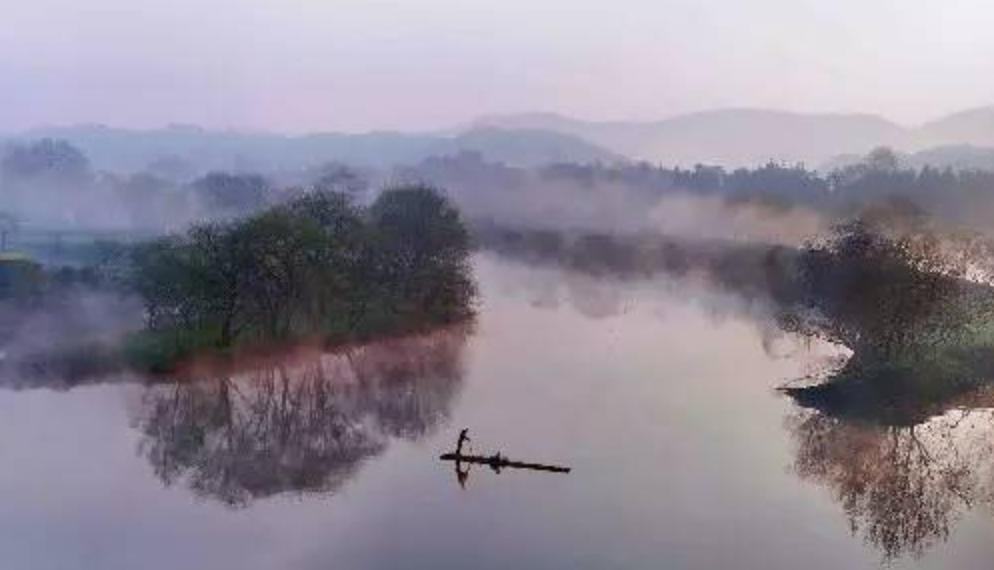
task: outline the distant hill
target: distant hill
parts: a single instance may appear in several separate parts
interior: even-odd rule
[[[558,162],[595,163],[610,163],[626,160],[622,155],[604,149],[581,138],[571,134],[536,128],[509,129],[490,127],[480,127],[465,132],[445,142],[439,143],[431,152],[435,155],[455,154],[465,151],[476,151],[492,161],[503,162],[510,165],[535,166]]]
[[[933,144],[952,145],[970,144],[980,146],[989,146],[994,147],[994,106],[974,109],[953,114],[938,120],[925,124],[920,129],[924,137]]]
[[[531,166],[553,162],[608,163],[626,159],[645,160],[665,166],[715,164],[731,168],[769,162],[803,163],[812,168],[848,161],[847,157],[863,155],[878,146],[889,146],[904,154],[915,154],[911,162],[974,168],[990,168],[989,148],[994,148],[994,106],[955,113],[917,127],[906,127],[877,116],[865,114],[808,114],[756,109],[726,109],[685,115],[658,121],[598,122],[573,119],[552,113],[528,113],[482,117],[466,127],[442,133],[373,132],[362,134],[324,133],[290,136],[279,134],[205,130],[197,127],[179,126],[153,130],[125,130],[93,125],[40,129],[14,136],[18,139],[57,138],[68,140],[86,153],[99,170],[137,171],[152,167],[166,171],[199,173],[216,169],[265,172],[306,168],[335,160],[362,167],[383,168],[417,163],[427,158],[475,150],[491,161],[516,166]]]
[[[994,146],[994,106],[955,114],[919,127],[906,127],[877,116],[864,114],[805,114],[756,109],[728,109],[691,114],[654,122],[596,122],[582,121],[546,113],[533,113],[484,117],[474,122],[472,127],[491,126],[520,129],[539,128],[581,137],[599,146],[627,156],[668,165],[719,164],[728,167],[757,165],[771,160],[817,166],[842,155],[862,155],[878,146],[890,146],[902,152],[913,152],[937,146]]]
[[[17,135],[7,140],[62,139],[74,144],[88,156],[97,169],[128,172],[168,166],[176,171],[185,170],[194,175],[208,170],[269,171],[301,169],[333,161],[368,167],[388,167],[419,162],[427,157],[473,151],[481,153],[489,160],[517,166],[526,166],[562,161],[581,162],[615,162],[622,157],[572,135],[538,129],[477,128],[450,135],[383,132],[360,134],[331,133],[288,136],[279,134],[205,130],[197,127],[177,126],[154,130],[133,130],[94,126],[74,126],[39,129]]]

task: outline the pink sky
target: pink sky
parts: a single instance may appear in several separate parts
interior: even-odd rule
[[[648,119],[725,106],[768,107],[799,111],[856,111],[877,113],[905,123],[916,123],[962,108],[993,104],[994,5],[985,0],[749,0],[616,0],[612,2],[583,0],[364,0],[5,0],[0,11],[0,132],[47,124],[91,122],[140,127],[190,122],[206,126],[295,131],[443,128],[483,114],[543,109],[593,119]]]

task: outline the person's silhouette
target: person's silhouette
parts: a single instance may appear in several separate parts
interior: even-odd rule
[[[463,446],[470,441],[468,434],[468,428],[463,428],[460,432],[457,443],[455,455],[456,456],[455,469],[457,477],[457,480],[461,488],[465,489],[468,478],[470,468],[469,464],[464,467],[461,460],[463,456]]]
[[[456,455],[461,457],[464,443],[469,443],[470,439],[468,435],[468,427],[461,430],[457,443]]]

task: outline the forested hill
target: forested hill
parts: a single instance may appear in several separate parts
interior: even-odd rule
[[[853,154],[861,155],[878,146],[887,146],[909,153],[937,147],[963,146],[994,147],[994,106],[953,114],[919,126],[904,126],[875,115],[865,114],[809,114],[759,109],[725,109],[678,116],[658,121],[599,122],[578,120],[548,113],[532,113],[483,117],[473,126],[494,126],[506,128],[538,128],[577,136],[610,150],[635,158],[667,165],[717,164],[727,167],[754,166],[771,160],[790,163],[799,162],[815,168],[840,155]]]
[[[429,133],[374,132],[362,134],[320,133],[294,136],[272,133],[205,130],[197,127],[181,126],[150,130],[134,130],[95,126],[76,126],[39,129],[7,137],[8,145],[43,139],[65,140],[87,155],[96,169],[117,172],[161,171],[171,177],[186,174],[190,176],[214,170],[265,172],[300,169],[331,161],[336,161],[362,167],[384,168],[401,164],[412,164],[429,157],[472,151],[481,153],[489,159],[513,165],[528,166],[564,161],[585,163],[618,161],[620,156],[572,135],[539,129],[512,129],[482,127],[451,134]]]

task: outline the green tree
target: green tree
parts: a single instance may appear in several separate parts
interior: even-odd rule
[[[469,263],[470,236],[457,210],[446,197],[437,190],[427,185],[411,185],[386,189],[371,206],[369,216],[376,235],[380,258],[381,276],[390,293],[387,302],[393,311],[419,315],[425,318],[454,321],[465,317],[471,309],[475,288]]]
[[[212,172],[194,182],[192,186],[194,191],[209,214],[223,217],[238,217],[245,216],[258,211],[265,207],[267,200],[267,191],[269,187],[269,182],[261,176],[249,174],[232,174],[224,172]]]
[[[13,146],[0,160],[0,175],[6,184],[16,184],[30,182],[42,182],[59,186],[72,185],[85,185],[92,182],[93,175],[89,161],[81,151],[66,141],[50,139],[43,139],[30,144]]]
[[[964,279],[968,266],[968,257],[949,252],[938,235],[925,226],[920,218],[905,219],[906,225],[898,224],[888,216],[868,215],[839,224],[828,239],[811,245],[802,252],[799,261],[800,305],[782,316],[781,323],[786,329],[847,346],[855,352],[855,358],[872,362],[885,362],[908,358],[928,359],[936,347],[947,346],[975,322],[977,315],[991,311],[991,296],[981,287],[972,285]]]

